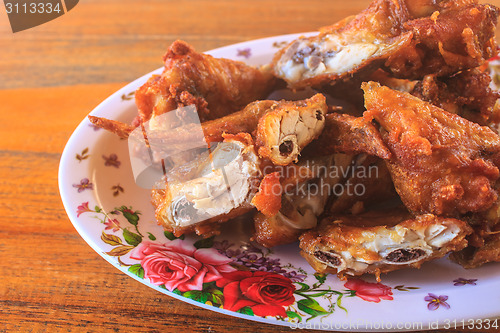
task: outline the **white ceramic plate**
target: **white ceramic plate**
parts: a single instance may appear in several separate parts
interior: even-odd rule
[[[381,284],[368,277],[341,282],[334,275],[318,276],[299,254],[297,243],[266,250],[249,244],[249,235],[246,224],[241,222],[225,225],[226,231],[218,237],[204,241],[194,236],[176,239],[155,223],[149,191],[138,187],[134,181],[128,155],[127,141],[92,126],[85,118],[72,135],[62,155],[59,172],[59,187],[64,206],[75,228],[94,250],[119,270],[160,292],[206,309],[251,320],[294,327],[352,331],[388,331],[421,330],[437,328],[489,328],[500,324],[492,318],[500,316],[500,264],[489,264],[479,269],[467,270],[445,259],[424,264],[420,270],[407,269],[384,275]],[[299,35],[285,35],[232,45],[208,52],[214,56],[240,60],[254,65],[267,64],[278,48]],[[91,114],[128,122],[137,114],[132,93],[154,73],[161,73],[161,69],[142,77],[119,90],[99,105]]]

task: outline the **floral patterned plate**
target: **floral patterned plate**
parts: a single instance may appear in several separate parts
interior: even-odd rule
[[[401,270],[383,276],[382,283],[376,283],[371,277],[353,278],[341,282],[336,276],[316,274],[299,254],[298,244],[293,244],[268,250],[250,243],[248,221],[237,220],[226,224],[224,233],[214,238],[203,239],[192,236],[176,238],[155,223],[149,191],[135,185],[129,160],[127,142],[93,126],[84,118],[68,142],[61,159],[59,174],[60,193],[66,210],[76,229],[94,250],[119,270],[162,293],[204,308],[237,317],[296,328],[309,328],[351,331],[394,331],[445,328],[493,328],[499,324],[494,318],[500,316],[500,264],[490,264],[476,270],[466,270],[444,258],[424,265],[420,270]],[[241,60],[253,65],[268,63],[278,48],[299,35],[286,35],[237,44],[208,52],[214,56]],[[130,122],[136,112],[132,93],[150,77],[149,73],[118,91],[92,111],[93,115]]]

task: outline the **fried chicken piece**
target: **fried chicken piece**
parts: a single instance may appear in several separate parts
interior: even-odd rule
[[[190,45],[177,39],[169,48],[163,58],[165,65],[165,69],[159,78],[153,78],[136,91],[136,101],[142,121],[146,121],[153,117],[164,113],[181,106],[196,103],[201,122],[219,118],[241,109],[250,102],[260,99],[267,95],[274,85],[274,78],[270,72],[249,66],[242,62],[222,58],[218,59],[206,54],[196,52]],[[206,101],[206,106],[201,102],[197,102],[197,98]]]
[[[406,210],[398,208],[391,211],[372,211],[359,215],[338,216],[324,219],[317,228],[306,232],[300,238],[301,254],[318,273],[336,273],[342,280],[348,275],[374,274],[380,282],[380,274],[408,267],[419,268],[424,262],[443,257],[449,252],[463,249],[468,244],[464,237],[471,232],[471,228],[464,222],[456,219],[440,217],[430,214],[419,215],[413,218]]]
[[[186,115],[175,117],[183,120],[184,123],[179,123],[177,127],[172,127],[171,112],[154,118],[148,122],[143,124],[144,132],[140,130],[135,130],[130,133],[130,141],[139,143],[142,150],[147,150],[145,156],[146,156],[150,148],[154,153],[155,162],[159,162],[162,158],[169,157],[179,151],[186,151],[188,146],[191,146],[193,142],[198,142],[200,146],[207,147],[212,143],[221,142],[224,134],[252,133],[257,127],[259,119],[265,114],[276,108],[294,108],[293,103],[264,100],[250,103],[242,110],[221,118],[200,123],[196,121],[190,123],[186,121]],[[148,139],[148,145],[144,144],[144,138]]]
[[[93,115],[88,115],[88,118],[91,123],[96,126],[104,129],[117,135],[118,137],[126,139],[129,135],[136,127],[136,126],[131,125],[121,122],[101,117],[91,116]]]
[[[369,76],[369,81],[377,82],[384,86],[386,86],[394,90],[405,92],[409,92],[410,93],[415,90],[415,88],[419,82],[418,80],[399,79],[392,76],[388,73],[382,69],[378,69]],[[361,86],[362,81],[359,85]]]
[[[475,268],[489,262],[500,262],[500,198],[491,208],[484,212],[473,214],[468,217],[468,221],[473,229],[473,233],[467,237],[468,245],[465,249],[454,253],[450,255],[450,259],[460,264],[465,268]],[[497,182],[496,190],[498,191],[500,187],[500,183]]]
[[[493,205],[498,197],[494,187],[499,177],[500,153],[500,137],[490,129],[468,121],[455,114],[451,114],[441,109],[407,93],[398,92],[374,82],[364,83],[366,112],[363,117],[368,120],[376,120],[380,125],[385,143],[390,149],[393,157],[386,161],[396,189],[406,207],[416,214],[431,213],[436,215],[451,216],[473,212],[485,211]]]
[[[479,66],[496,53],[495,29],[499,10],[493,5],[478,5],[476,0],[444,1],[374,0],[367,9],[355,16],[347,18],[330,27],[322,28],[317,36],[299,38],[280,50],[273,59],[272,66],[275,74],[286,81],[291,88],[302,88],[308,86],[319,86],[349,78],[355,75],[365,77],[382,65],[397,77],[419,79],[428,74],[447,75]]]
[[[374,205],[383,202],[397,199],[398,195],[394,188],[389,171],[384,160],[364,154],[361,154],[355,157],[355,162],[351,169],[347,172],[342,188],[330,198],[330,202],[325,209],[330,215],[336,215],[348,213],[357,214]]]
[[[201,122],[220,118],[241,109],[251,102],[265,97],[271,90],[275,83],[275,78],[268,69],[258,69],[247,65],[242,62],[220,58],[215,58],[209,55],[196,52],[190,45],[177,39],[169,48],[164,56],[165,68],[161,75],[154,75],[142,86],[135,93],[135,101],[138,108],[140,122],[144,123],[152,118],[188,105],[194,105]],[[110,130],[117,129],[116,133],[123,137],[127,137],[130,131],[126,124],[117,128],[117,124],[103,118],[98,121],[95,117],[90,119],[96,125]]]
[[[320,29],[319,35],[311,37],[302,37],[292,42],[277,53],[274,58],[272,64],[275,75],[283,79],[293,88],[302,88],[308,86],[318,86],[331,81],[345,78],[378,61],[381,62],[410,44],[412,35],[411,31],[407,33],[402,31],[402,23],[408,19],[408,13],[398,0],[374,0],[367,9],[355,16],[349,17],[331,26]]]
[[[271,215],[258,207],[259,211],[254,217],[255,232],[252,238],[258,243],[268,248],[297,241],[301,233],[316,226],[319,216],[323,213],[325,205],[335,186],[343,181],[344,171],[348,169],[353,159],[353,156],[342,154],[336,154],[329,156],[325,156],[311,160],[301,161],[302,167],[308,171],[302,169],[303,173],[309,175],[305,177],[296,177],[292,175],[283,176],[283,181],[274,186],[281,185],[279,195],[273,198],[280,200],[279,211],[273,211]],[[297,184],[289,180],[300,180]]]
[[[385,144],[377,128],[369,121],[361,117],[356,117],[345,114],[335,113],[330,113],[326,115],[325,128],[317,140],[313,141],[307,148],[307,153],[314,155],[327,155],[337,153],[355,154],[364,153],[386,159],[391,158],[391,153]]]
[[[450,77],[439,77],[434,74],[426,75],[422,81],[418,81],[410,93],[415,96],[423,100],[431,103],[451,113],[457,114],[464,118],[482,125],[487,125],[491,123],[490,119],[492,115],[496,101],[500,98],[500,94],[490,88],[491,79],[490,75],[476,68],[460,72]]]
[[[414,80],[400,79],[393,77],[388,73],[380,69],[374,72],[370,77],[370,81],[375,81],[394,90],[411,93],[413,95],[421,99],[439,107],[451,113],[457,114],[466,119],[477,123],[481,125],[490,125],[498,122],[499,117],[494,114],[495,109],[495,105],[500,95],[496,90],[490,89],[491,79],[490,75],[480,68],[472,68],[474,69],[465,70],[448,77],[439,77],[434,74],[427,75],[421,80]]]
[[[269,159],[274,165],[286,165],[298,161],[298,157],[304,147],[310,143],[320,135],[324,127],[326,114],[328,109],[326,102],[326,98],[321,94],[317,94],[312,97],[301,102],[289,102],[295,107],[283,107],[277,108],[267,113],[260,118],[256,133],[256,143],[260,157]]]
[[[482,240],[483,245],[479,247],[473,246],[471,245],[460,251],[455,252],[450,255],[450,259],[455,262],[468,269],[475,268],[479,267],[486,263],[493,262],[500,262],[500,229],[493,232],[494,233],[486,237],[480,236]]]
[[[195,173],[190,173],[190,179],[175,179],[171,181],[166,177],[160,181],[152,192],[152,202],[155,208],[155,214],[157,221],[163,225],[165,229],[177,236],[193,232],[206,237],[219,233],[219,223],[241,215],[252,209],[251,201],[261,178],[260,162],[255,150],[251,136],[246,133],[236,135],[225,135],[225,138],[202,164],[198,160],[193,161]]]
[[[171,155],[178,151],[186,150],[186,146],[194,142],[200,142],[208,144],[222,141],[224,134],[256,133],[256,148],[261,158],[268,158],[273,164],[280,165],[289,164],[296,159],[304,147],[321,133],[324,123],[324,117],[327,111],[327,107],[324,95],[317,94],[308,99],[297,101],[277,101],[267,100],[252,102],[242,110],[221,118],[200,123],[196,121],[189,123],[186,115],[176,117],[184,122],[172,129],[172,121],[169,113],[154,118],[144,124],[145,135],[148,140],[148,147],[143,145],[145,150],[151,148],[158,157],[156,159]],[[131,138],[138,142],[144,142],[144,131],[137,130],[131,133]]]
[[[410,45],[406,45],[390,56],[385,63],[385,68],[399,78],[422,79],[425,75],[432,74],[439,76],[451,75],[460,71],[477,67],[496,54],[497,50],[495,35],[498,14],[498,10],[495,6],[484,4],[477,4],[477,1],[463,1],[459,2],[445,1],[439,7],[431,16],[408,21],[403,24],[403,30],[413,33],[413,37]]]
[[[273,172],[264,176],[259,186],[259,190],[253,198],[251,202],[263,215],[269,217],[273,216],[277,214],[281,208],[281,203],[282,187],[280,181],[280,172]]]

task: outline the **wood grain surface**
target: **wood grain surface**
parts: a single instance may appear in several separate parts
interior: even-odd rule
[[[61,153],[68,138],[83,118],[101,101],[126,83],[161,66],[161,57],[169,44],[176,39],[184,39],[202,51],[225,45],[268,36],[313,30],[355,13],[366,7],[369,0],[307,0],[250,1],[228,0],[141,1],[123,0],[81,0],[77,7],[62,17],[33,29],[12,34],[6,14],[0,4],[0,255],[0,332],[266,332],[293,331],[286,328],[243,320],[205,310],[182,302],[157,292],[119,272],[92,250],[73,228],[63,208],[58,191],[57,174]],[[490,2],[500,6],[500,0]]]

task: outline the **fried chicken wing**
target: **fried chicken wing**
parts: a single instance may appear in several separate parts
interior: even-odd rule
[[[183,120],[173,128],[173,121],[165,119],[170,113],[158,116],[143,124],[150,148],[159,156],[170,156],[188,143],[203,141],[207,144],[214,142],[222,142],[224,134],[256,133],[256,148],[260,157],[269,159],[275,165],[286,165],[295,160],[305,146],[320,134],[323,128],[327,107],[324,95],[317,94],[308,99],[296,101],[279,101],[267,100],[252,102],[242,110],[220,118],[201,123],[197,121],[188,123],[186,113],[175,118]],[[134,131],[130,136],[138,142],[144,141],[144,131]]]
[[[198,234],[207,237],[218,233],[218,223],[223,222],[243,214],[252,209],[251,200],[257,189],[261,177],[260,162],[254,148],[253,141],[248,133],[234,135],[226,135],[224,141],[216,147],[202,164],[197,160],[193,161],[195,173],[188,173],[191,179],[169,179],[168,175],[160,181],[152,192],[152,202],[155,208],[155,215],[158,222],[177,236],[194,231]]]
[[[424,262],[442,257],[451,251],[462,250],[467,244],[465,237],[471,230],[467,223],[456,219],[439,217],[431,214],[420,215],[413,218],[406,210],[398,209],[390,211],[372,211],[359,215],[350,215],[324,219],[317,228],[306,232],[300,238],[301,254],[318,273],[335,273],[342,279],[345,274],[350,275],[375,274],[380,281],[380,274],[408,267],[419,268]]]
[[[353,214],[358,214],[366,210],[371,206],[391,200],[395,200],[399,197],[396,192],[387,167],[385,161],[376,157],[364,154],[356,155],[355,162],[345,178],[342,189],[339,193],[334,193],[325,209],[328,214],[333,215],[345,214],[350,211]]]
[[[200,122],[217,119],[242,109],[249,103],[265,97],[271,90],[275,83],[275,78],[268,69],[260,69],[249,66],[242,62],[220,58],[215,58],[209,55],[196,52],[190,45],[177,39],[169,48],[163,58],[165,65],[165,69],[161,75],[154,75],[142,86],[135,93],[135,101],[138,108],[139,120],[143,123],[155,117],[188,105],[195,105]],[[117,122],[102,118],[93,117],[89,119],[96,125],[115,132],[122,137],[127,137],[131,129],[125,124],[121,125]]]
[[[466,268],[475,268],[489,262],[500,262],[500,198],[494,205],[484,212],[473,214],[468,217],[468,221],[473,229],[473,233],[467,237],[468,245],[465,249],[451,254],[449,258]],[[497,182],[496,187],[497,193],[500,188],[500,183]]]
[[[311,37],[302,37],[292,42],[276,54],[272,64],[275,74],[286,81],[291,88],[302,88],[308,86],[320,86],[326,83],[333,83],[356,74],[365,77],[382,65],[399,78],[412,78],[419,79],[428,74],[447,75],[479,66],[496,53],[496,42],[494,36],[498,13],[498,9],[491,5],[480,5],[474,0],[453,1],[449,0],[442,1],[374,0],[367,9],[355,16],[347,18],[332,26],[320,29],[319,35]]]
[[[347,18],[329,27],[322,28],[318,36],[308,37],[301,37],[279,51],[275,56],[272,64],[275,74],[286,81],[290,87],[297,88],[308,86],[317,86],[347,77],[377,61],[382,61],[406,47],[411,42],[412,32],[405,33],[401,30],[403,22],[408,19],[408,13],[398,0],[374,0],[367,9],[355,16]]]
[[[242,62],[219,58],[215,58],[209,55],[196,52],[190,45],[177,39],[169,48],[163,58],[165,65],[165,69],[159,78],[154,77],[147,83],[136,91],[136,101],[142,121],[146,121],[153,117],[169,111],[187,103],[197,105],[201,122],[208,120],[219,118],[241,109],[250,102],[261,99],[269,93],[274,84],[274,79],[270,71],[262,70],[246,65]],[[200,98],[206,102],[205,108],[201,102],[195,101]]]
[[[500,94],[490,88],[491,78],[488,74],[476,68],[455,74],[450,77],[439,77],[435,74],[426,75],[422,80],[417,82],[410,93],[451,113],[457,114],[464,118],[482,125],[487,125],[491,123],[492,114],[497,100],[500,96]]]
[[[302,102],[288,102],[286,107],[275,108],[261,117],[257,128],[256,137],[256,143],[259,155],[270,160],[276,165],[287,165],[293,162],[297,162],[299,155],[304,147],[310,143],[320,135],[324,127],[326,114],[328,109],[326,102],[326,98],[321,94],[317,94],[312,97]],[[294,105],[288,108],[288,104]]]
[[[337,153],[355,154],[364,153],[386,159],[391,158],[391,153],[385,144],[379,132],[371,122],[361,117],[356,117],[345,114],[335,113],[326,114],[325,127],[319,138],[311,143],[307,149],[307,153],[315,155],[327,155]]]
[[[396,77],[403,78],[422,79],[425,75],[432,74],[439,76],[451,75],[460,71],[477,67],[496,54],[497,50],[495,35],[498,14],[498,10],[495,6],[484,4],[477,4],[477,1],[444,1],[432,15],[408,21],[403,24],[403,30],[412,33],[413,37],[410,45],[406,45],[390,56],[385,63],[385,68],[392,72]]]
[[[285,180],[296,177],[287,177],[280,183],[274,183],[274,186],[280,186],[281,192],[274,198],[279,200],[279,209],[269,214],[256,205],[259,211],[254,217],[255,232],[252,238],[258,243],[268,248],[297,241],[301,233],[316,226],[319,217],[323,212],[327,201],[331,194],[334,187],[342,182],[353,159],[352,155],[335,154],[301,162],[304,168],[308,169],[308,177],[303,177],[301,182],[295,183]]]
[[[490,129],[468,121],[455,114],[451,114],[441,109],[407,93],[398,92],[373,82],[364,84],[366,112],[364,116],[368,121],[373,119],[381,125],[384,142],[390,149],[393,157],[386,161],[396,189],[405,205],[416,214],[428,213],[447,216],[456,216],[470,212],[485,211],[494,204],[498,196],[494,186],[499,177],[500,137]]]

